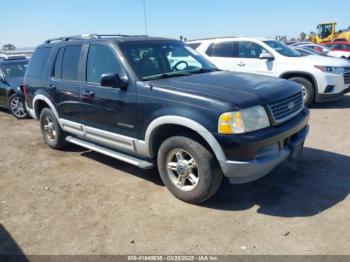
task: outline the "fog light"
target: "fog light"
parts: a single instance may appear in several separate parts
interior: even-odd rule
[[[326,87],[325,92],[326,93],[332,93],[333,92],[335,87],[331,85],[330,85]]]

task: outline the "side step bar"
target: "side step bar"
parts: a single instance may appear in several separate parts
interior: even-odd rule
[[[77,145],[97,152],[111,157],[144,169],[149,169],[154,167],[154,164],[145,160],[139,159],[135,157],[131,156],[99,146],[93,143],[70,136],[67,136],[65,140],[68,142],[72,143]]]

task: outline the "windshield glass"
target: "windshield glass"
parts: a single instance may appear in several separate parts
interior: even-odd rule
[[[188,46],[180,42],[174,41],[140,41],[120,43],[119,45],[122,52],[130,65],[138,77],[142,80],[149,80],[186,75],[194,73],[204,73],[217,70],[215,66],[208,61],[198,53]]]
[[[1,70],[3,73],[5,78],[9,78],[24,77],[25,72],[27,67],[27,64],[6,64],[1,66]]]
[[[269,41],[264,41],[265,45],[266,44],[272,48],[280,54],[284,56],[291,57],[300,57],[301,55],[301,54],[289,47],[281,42],[272,40],[267,40]]]

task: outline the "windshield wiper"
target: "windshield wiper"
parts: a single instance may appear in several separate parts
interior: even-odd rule
[[[195,74],[207,73],[217,71],[222,71],[222,70],[215,68],[200,68],[202,69],[198,69],[190,71],[188,72]]]
[[[181,71],[179,72],[172,72],[159,74],[145,77],[142,78],[142,80],[151,80],[162,79],[174,77],[181,76],[189,75],[192,73],[188,71]]]

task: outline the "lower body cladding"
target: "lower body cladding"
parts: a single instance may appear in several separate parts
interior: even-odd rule
[[[307,136],[309,129],[308,123],[309,113],[307,109],[304,109],[297,117],[277,127],[271,127],[270,136],[266,136],[260,131],[256,134],[246,134],[244,138],[239,141],[239,146],[232,150],[227,150],[231,143],[237,143],[234,137],[231,142],[227,142],[224,145],[226,155],[229,155],[228,159],[240,159],[238,160],[232,160],[220,161],[220,165],[224,174],[232,184],[238,184],[250,182],[260,178],[272,171],[277,166],[284,161],[288,159],[293,159],[299,156],[303,149],[304,142]]]
[[[343,75],[327,74],[325,73],[323,78],[319,81],[318,86],[318,91],[316,94],[316,99],[315,97],[316,102],[324,102],[333,101],[339,99],[345,94],[349,92],[350,92],[350,71],[346,71]]]

